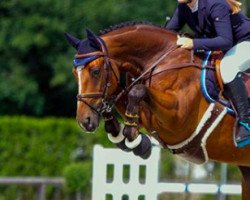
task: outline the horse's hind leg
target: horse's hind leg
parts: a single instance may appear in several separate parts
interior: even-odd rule
[[[134,154],[139,156],[143,158],[147,158],[150,155],[151,151],[151,143],[148,137],[143,134],[139,134],[139,105],[142,100],[147,96],[146,88],[143,84],[138,84],[133,87],[128,94],[128,104],[127,106],[125,116],[126,114],[125,126],[123,132],[124,136],[128,139],[124,142],[129,148],[133,150]]]
[[[240,170],[242,174],[242,200],[250,200],[250,167],[239,166]]]

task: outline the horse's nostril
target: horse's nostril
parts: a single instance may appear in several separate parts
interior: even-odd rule
[[[84,123],[85,125],[89,125],[90,123],[90,117],[88,117],[84,119]]]
[[[81,118],[77,118],[77,121],[79,125],[83,130],[84,132],[93,133],[97,127],[98,125],[98,117],[96,120],[95,116],[91,117],[92,116],[86,116],[88,117]]]
[[[91,118],[89,117],[85,117],[87,118],[81,119],[83,120],[77,119],[79,125],[82,129],[87,130],[90,125],[91,121]]]

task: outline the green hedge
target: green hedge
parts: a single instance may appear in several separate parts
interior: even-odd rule
[[[114,146],[109,141],[103,129],[102,123],[95,134],[88,134],[83,132],[78,126],[75,119],[55,118],[34,118],[22,116],[11,117],[5,116],[1,116],[0,121],[0,176],[47,176],[51,177],[62,176],[66,178],[66,190],[63,191],[63,199],[68,199],[67,192],[71,193],[75,191],[80,190],[89,197],[90,191],[92,171],[91,167],[92,159],[92,153],[94,144],[101,144],[106,147]],[[173,156],[167,151],[162,150],[161,161],[161,179],[183,179],[183,177],[176,177]],[[29,200],[36,199],[32,190],[28,188],[20,187],[12,187],[0,188],[0,200],[8,200],[17,199],[13,191],[22,190],[23,195],[28,197]],[[239,172],[234,167],[230,166],[229,171],[229,180],[236,180],[239,176]],[[85,156],[83,161],[73,161],[72,158],[76,158],[76,153],[80,147],[84,150]],[[219,165],[216,165],[216,169],[211,176],[211,180],[220,179],[220,170]],[[48,188],[47,197],[52,198],[53,189]],[[78,183],[82,180],[81,184]]]
[[[70,158],[72,153],[76,150],[77,147],[82,146],[86,153],[87,160],[91,160],[92,148],[95,143],[100,143],[106,146],[110,144],[109,143],[103,130],[103,125],[99,128],[95,135],[87,134],[80,129],[74,119],[54,118],[50,118],[40,119],[21,116],[19,117],[0,117],[0,161],[1,165],[0,170],[0,176],[62,176],[64,167],[72,162]]]
[[[69,180],[70,167],[74,162],[72,158],[77,149],[81,146],[85,153],[85,158],[82,162],[83,166],[81,169],[78,164],[79,172],[84,179],[83,181],[85,185],[89,184],[85,192],[89,193],[91,172],[92,154],[93,145],[97,143],[101,144],[107,147],[111,145],[106,136],[103,130],[103,123],[95,134],[88,134],[83,132],[78,126],[75,119],[55,118],[34,118],[22,116],[11,117],[7,116],[1,116],[0,121],[0,176],[47,176],[49,177],[64,176]],[[17,190],[16,187],[4,188],[0,187],[0,200],[9,200],[16,199],[16,194],[12,192]],[[33,192],[28,188],[18,187],[22,192],[24,196],[29,196],[29,199],[35,199]],[[85,168],[88,175],[87,177],[82,173]],[[72,192],[72,182],[71,182],[68,189]],[[74,181],[75,176],[70,181]]]

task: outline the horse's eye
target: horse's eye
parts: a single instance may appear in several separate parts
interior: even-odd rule
[[[92,69],[91,72],[92,76],[97,77],[100,75],[100,69]]]

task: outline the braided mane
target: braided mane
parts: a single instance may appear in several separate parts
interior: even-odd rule
[[[156,25],[150,22],[144,21],[138,21],[140,22],[136,21],[138,22],[134,21],[127,21],[129,22],[124,22],[119,24],[113,25],[100,31],[100,34],[103,35],[116,30],[121,29],[119,28],[132,27],[138,25],[149,25],[154,26],[159,28],[163,28],[162,26]]]

